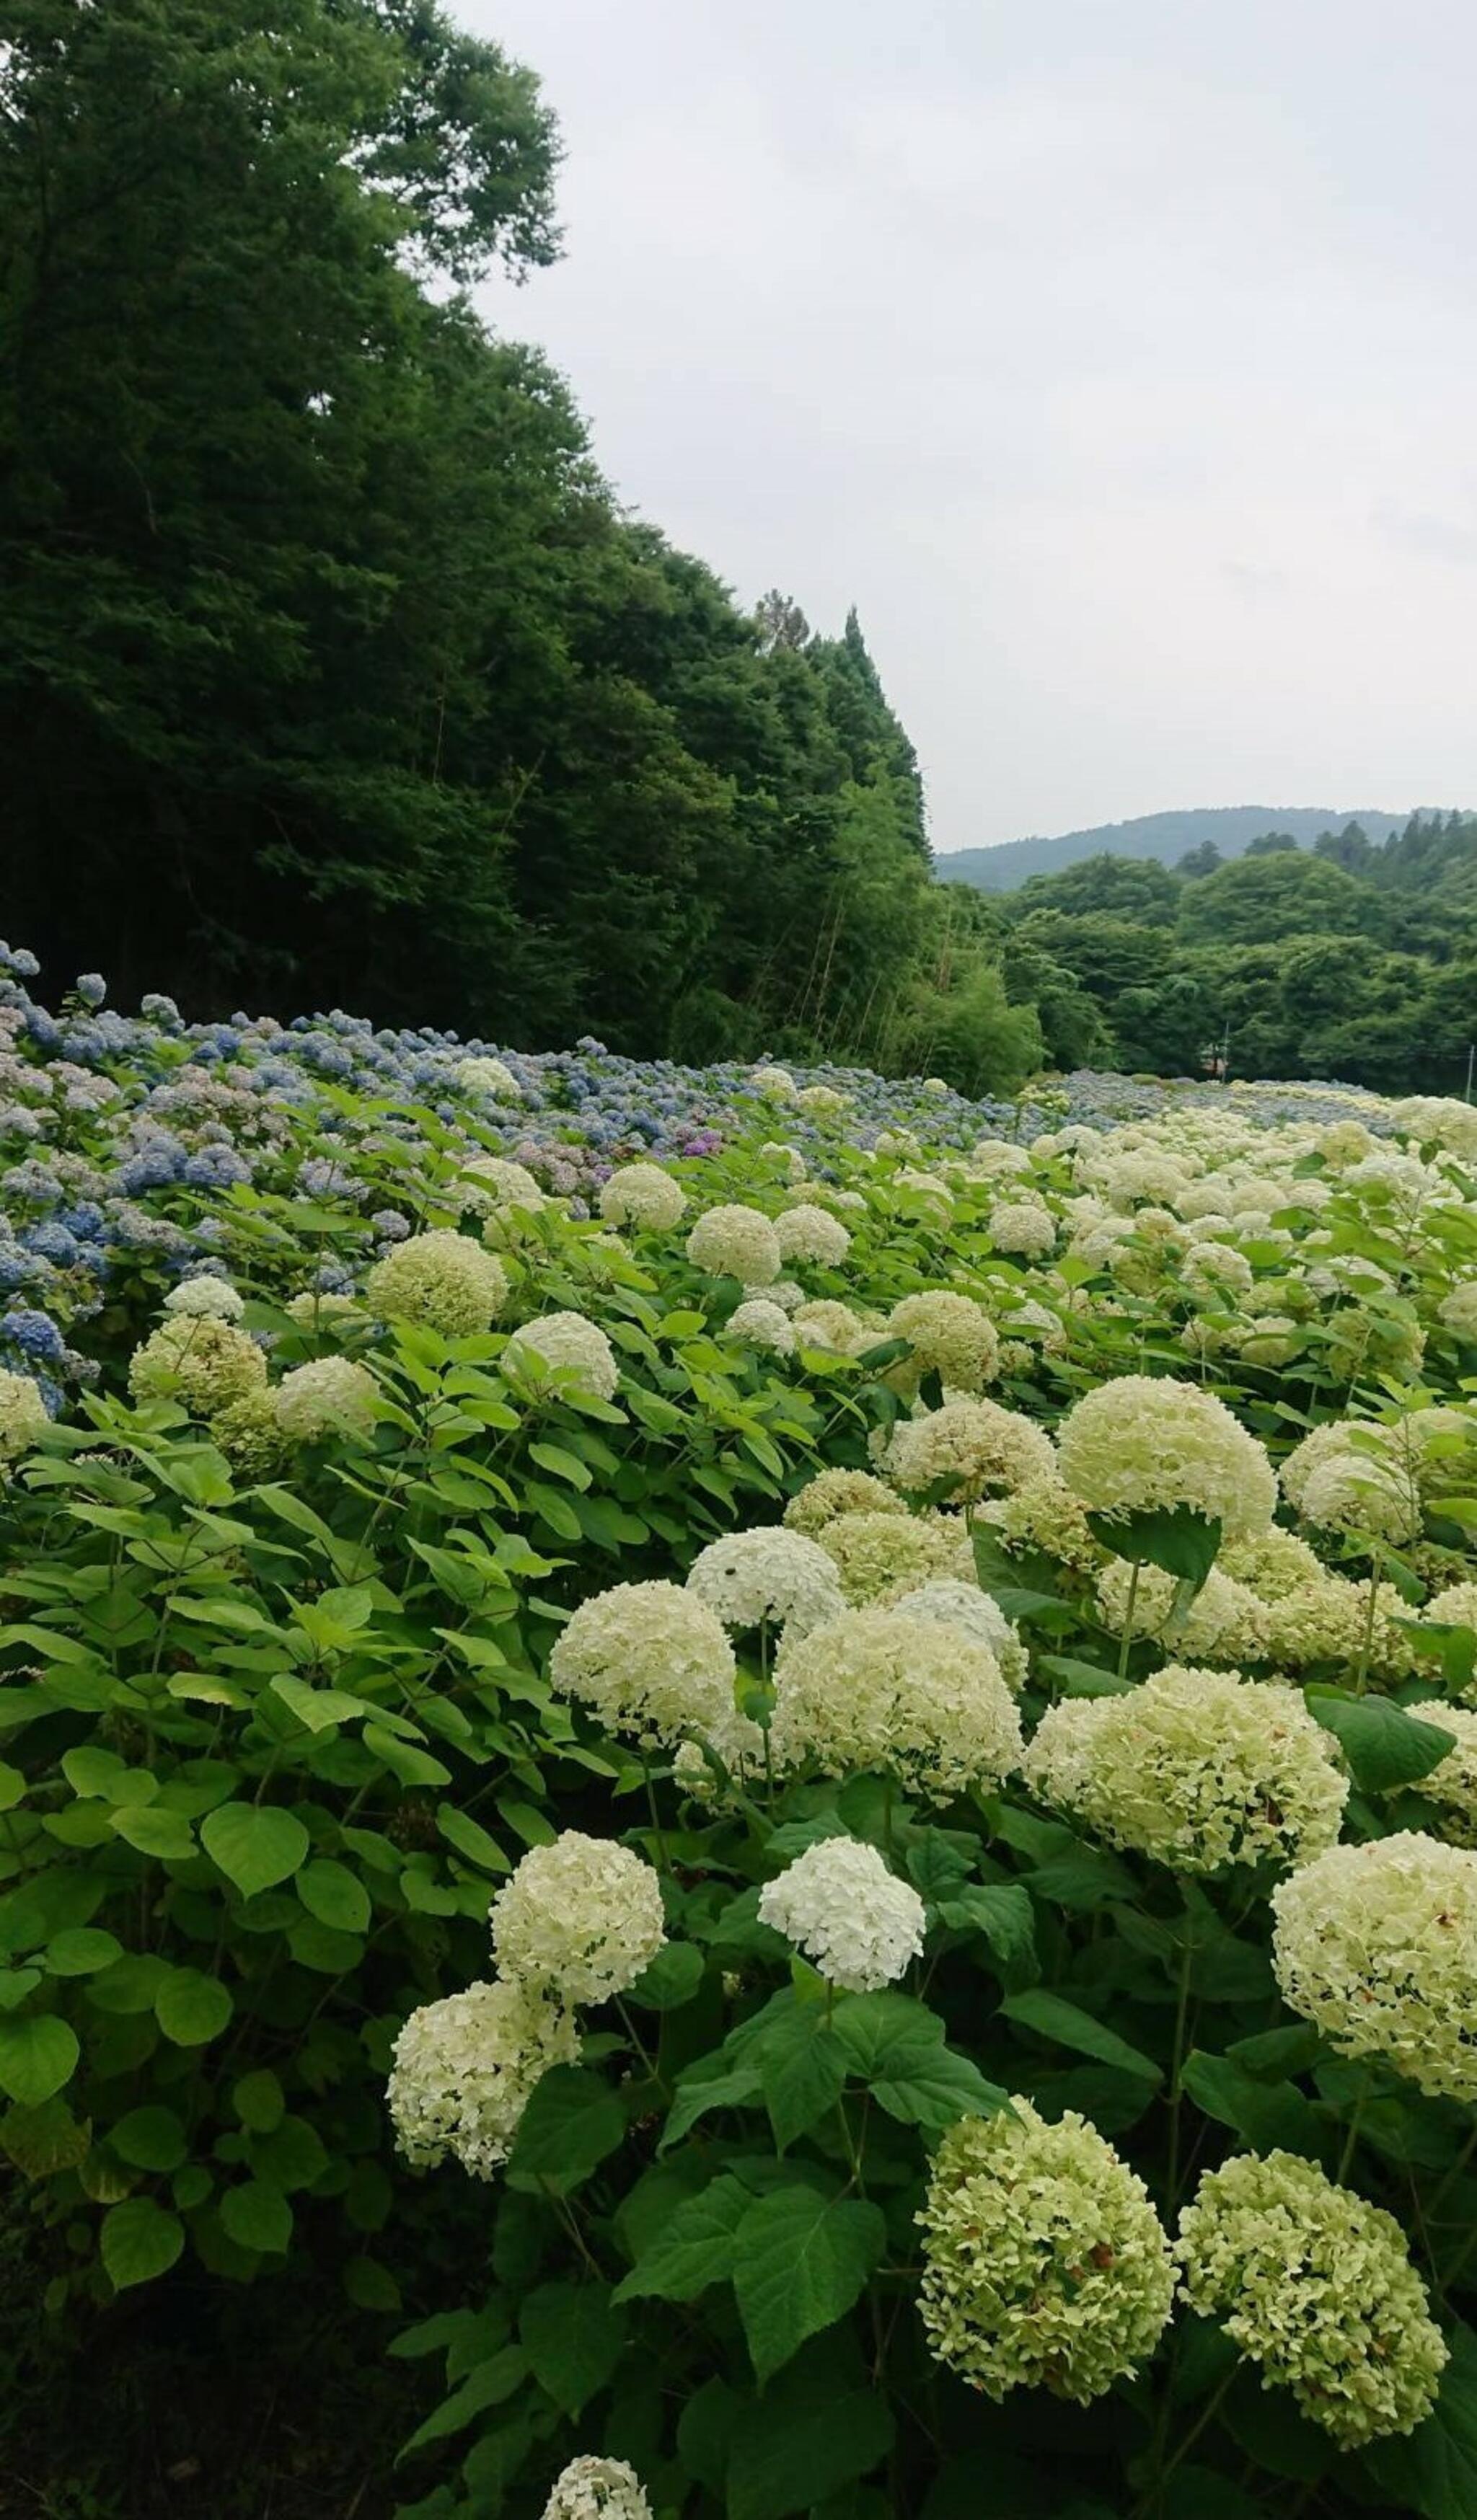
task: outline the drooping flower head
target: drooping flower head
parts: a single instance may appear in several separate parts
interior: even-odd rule
[[[638,1855],[616,1842],[566,1829],[552,1844],[531,1848],[490,1905],[492,1948],[501,1975],[540,1990],[564,2005],[598,2003],[633,1985],[667,1939],[660,1884],[655,1869]]]
[[[1016,2387],[1045,2387],[1058,2396],[1085,2405],[1150,2357],[1170,2318],[1176,2280],[1169,2243],[1143,2183],[1089,2122],[1072,2110],[1051,2125],[1024,2098],[1016,2097],[1010,2114],[963,2119],[944,2135],[919,2221],[924,2233],[925,2270],[919,2296],[919,2314],[934,2357],[998,2403]]]
[[[1273,1965],[1284,2000],[1346,2054],[1383,2057],[1428,2094],[1477,2100],[1477,1855],[1418,1832],[1405,1831],[1374,1842],[1335,1847],[1294,1873],[1273,1891]]]
[[[634,2469],[623,2460],[588,2455],[576,2458],[566,2466],[554,2484],[540,2520],[653,2520],[651,2504]]]
[[[1075,1814],[1099,1835],[1186,1873],[1213,1873],[1234,1864],[1304,1862],[1335,1843],[1349,1788],[1331,1737],[1308,1711],[1299,1691],[1275,1684],[1244,1681],[1235,1673],[1169,1665],[1131,1690],[1106,1697],[1063,1699],[1044,1715],[1022,1763],[1027,1781],[1049,1803]]]
[[[840,1835],[817,1841],[762,1890],[759,1903],[760,1921],[773,1927],[806,1954],[821,1976],[837,1987],[855,1992],[873,1991],[895,1982],[923,1948],[924,1904],[911,1886],[895,1876],[873,1846]]]
[[[542,2074],[553,2064],[576,2062],[579,2044],[573,2017],[536,1992],[510,1980],[481,1983],[411,2013],[395,2041],[387,2099],[399,2149],[415,2167],[435,2167],[450,2153],[474,2177],[485,2179],[508,2157],[527,2102]]]
[[[1085,1505],[1107,1515],[1157,1508],[1186,1507],[1221,1523],[1227,1534],[1261,1530],[1271,1520],[1278,1484],[1264,1447],[1239,1424],[1223,1403],[1198,1385],[1132,1373],[1100,1384],[1076,1403],[1058,1432],[1057,1457],[1061,1477]]]
[[[1180,2216],[1177,2247],[1183,2298],[1202,2316],[1217,2319],[1245,2355],[1262,2366],[1265,2387],[1287,2387],[1306,2415],[1346,2450],[1392,2433],[1409,2433],[1431,2409],[1450,2352],[1430,2317],[1426,2289],[1409,2262],[1404,2234],[1392,2216],[1331,2181],[1316,2164],[1280,2149],[1262,2157],[1240,2154],[1202,2178],[1195,2198]]]

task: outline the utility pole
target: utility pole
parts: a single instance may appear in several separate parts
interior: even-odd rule
[[[1474,1072],[1474,1059],[1477,1059],[1477,1044],[1469,1045],[1464,1098],[1467,1102],[1471,1103]]]

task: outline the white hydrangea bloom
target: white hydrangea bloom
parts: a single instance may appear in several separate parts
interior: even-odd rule
[[[801,1303],[792,1317],[798,1344],[814,1349],[828,1349],[854,1358],[880,1343],[886,1334],[881,1327],[865,1320],[845,1303],[836,1300],[824,1299]]]
[[[521,1163],[486,1152],[478,1152],[464,1159],[456,1194],[461,1204],[485,1217],[496,1217],[505,1211],[515,1209],[535,1213],[548,1203],[534,1176]]]
[[[607,1222],[619,1226],[632,1226],[645,1231],[668,1231],[679,1221],[686,1207],[686,1197],[678,1183],[659,1166],[649,1162],[636,1162],[618,1168],[603,1185],[599,1196],[600,1213]]]
[[[374,1377],[364,1366],[344,1357],[332,1356],[311,1361],[287,1372],[271,1396],[277,1426],[290,1443],[308,1444],[338,1433],[363,1443],[372,1435],[379,1394]]]
[[[795,1102],[799,1096],[796,1081],[789,1071],[776,1065],[763,1065],[754,1069],[750,1081],[752,1090],[766,1099],[777,1102]]]
[[[522,1090],[513,1074],[502,1060],[490,1056],[474,1056],[461,1060],[457,1069],[457,1081],[465,1091],[500,1101],[517,1102],[522,1100]]]
[[[989,1233],[994,1248],[1002,1254],[1039,1259],[1055,1249],[1057,1231],[1055,1221],[1044,1206],[1033,1200],[1001,1202],[992,1209],[989,1220]]]
[[[846,1259],[852,1238],[846,1227],[824,1208],[809,1202],[801,1202],[783,1211],[775,1225],[782,1259],[837,1267]]]
[[[531,1848],[490,1905],[492,1947],[501,1975],[542,1990],[566,2005],[597,2003],[625,1991],[645,1970],[667,1939],[659,1879],[650,1864],[621,1844],[566,1829],[552,1844]]]
[[[436,1230],[410,1238],[391,1250],[369,1272],[365,1285],[366,1301],[382,1321],[405,1320],[434,1329],[447,1337],[467,1336],[486,1330],[508,1297],[508,1280],[497,1258],[472,1238],[447,1230]]]
[[[1014,1490],[1050,1473],[1056,1462],[1051,1439],[1032,1419],[988,1399],[948,1399],[945,1406],[924,1416],[896,1422],[880,1461],[888,1480],[906,1493],[921,1494],[946,1478],[952,1482],[948,1502],[970,1502],[1001,1489]]]
[[[625,2461],[595,2456],[579,2456],[568,2464],[554,2484],[540,2520],[653,2520],[651,2504],[636,2473]]]
[[[882,1596],[942,1577],[968,1582],[976,1571],[968,1535],[960,1517],[941,1514],[913,1515],[868,1509],[846,1511],[831,1518],[817,1533],[820,1544],[836,1565],[844,1595],[853,1606],[877,1601]]]
[[[133,1354],[128,1369],[129,1389],[137,1399],[175,1399],[195,1416],[212,1416],[266,1383],[266,1362],[261,1350],[244,1330],[211,1315],[185,1315],[165,1320]]]
[[[993,1323],[977,1302],[945,1289],[930,1289],[901,1299],[887,1318],[886,1336],[907,1338],[914,1352],[905,1365],[889,1369],[888,1378],[903,1389],[915,1389],[925,1373],[936,1371],[946,1385],[961,1393],[977,1393],[997,1372],[999,1341]]]
[[[988,1647],[945,1623],[875,1609],[851,1610],[781,1648],[776,1664],[771,1750],[781,1770],[810,1764],[827,1776],[844,1778],[858,1769],[892,1772],[932,1802],[945,1802],[973,1787],[989,1791],[1018,1765],[1022,1747],[1018,1714],[997,1663]]]
[[[485,2180],[509,2156],[528,2098],[544,2072],[554,2064],[576,2062],[579,2042],[573,2017],[532,1990],[511,1981],[481,1983],[412,2012],[396,2038],[386,2099],[400,2150],[415,2167],[435,2167],[450,2153],[473,2176]]]
[[[1369,1535],[1397,1546],[1414,1537],[1420,1527],[1419,1501],[1411,1481],[1392,1463],[1350,1453],[1335,1453],[1315,1467],[1305,1485],[1301,1510],[1304,1518],[1317,1528],[1359,1536]]]
[[[686,1238],[686,1255],[695,1267],[713,1275],[735,1277],[743,1286],[765,1286],[780,1274],[781,1254],[775,1227],[767,1216],[748,1206],[731,1204],[712,1208],[700,1216]]]
[[[518,1328],[510,1337],[502,1357],[503,1372],[528,1378],[532,1366],[532,1378],[553,1376],[557,1383],[576,1382],[607,1403],[615,1398],[620,1384],[620,1367],[608,1336],[597,1324],[577,1312],[566,1310],[542,1316]]]
[[[1335,1847],[1298,1870],[1273,1890],[1273,1966],[1285,2001],[1346,2054],[1383,2057],[1429,2094],[1477,2101],[1477,1854],[1417,1832],[1404,1831],[1380,1840]]]
[[[208,1316],[231,1323],[239,1323],[245,1310],[245,1299],[236,1287],[222,1279],[208,1274],[179,1282],[165,1296],[162,1309],[167,1316]]]
[[[905,1518],[907,1510],[901,1500],[868,1471],[834,1466],[817,1472],[790,1501],[784,1511],[785,1526],[815,1538],[826,1525],[845,1513],[884,1513]]]
[[[615,1587],[579,1604],[556,1641],[549,1658],[549,1676],[557,1690],[587,1703],[610,1730],[628,1732],[649,1743],[674,1742],[691,1731],[715,1737],[734,1723],[735,1660],[722,1624],[705,1603],[673,1584],[654,1581]]]
[[[1477,1342],[1477,1278],[1458,1282],[1438,1306],[1438,1319],[1462,1341]]]
[[[1109,1515],[1161,1507],[1188,1507],[1208,1518],[1220,1520],[1227,1533],[1259,1530],[1271,1520],[1278,1485],[1265,1448],[1241,1426],[1222,1401],[1196,1384],[1131,1373],[1101,1383],[1073,1406],[1057,1434],[1057,1460],[1062,1479],[1086,1506]]]
[[[891,1872],[878,1852],[868,1844],[840,1836],[818,1840],[761,1891],[758,1915],[807,1955],[820,1975],[833,1985],[851,1992],[874,1991],[895,1982],[923,1949],[924,1904],[913,1889]]]
[[[792,1354],[797,1346],[793,1323],[780,1306],[762,1297],[751,1297],[737,1305],[725,1327],[727,1334],[755,1347],[770,1350],[782,1355]]]
[[[885,1605],[906,1616],[940,1620],[954,1626],[986,1645],[994,1656],[1011,1694],[1019,1698],[1029,1673],[1029,1652],[1019,1633],[994,1598],[976,1584],[943,1578],[893,1595]]]
[[[802,1183],[808,1177],[807,1164],[799,1149],[782,1141],[766,1141],[759,1148],[760,1158],[780,1172],[791,1185]]]
[[[745,1631],[766,1623],[798,1637],[826,1619],[839,1615],[846,1605],[832,1557],[814,1541],[783,1526],[728,1534],[703,1548],[687,1573],[686,1589],[708,1604],[726,1627]]]

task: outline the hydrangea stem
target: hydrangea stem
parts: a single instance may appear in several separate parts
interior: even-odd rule
[[[1118,1678],[1127,1678],[1130,1654],[1133,1637],[1133,1625],[1136,1597],[1141,1571],[1140,1563],[1137,1559],[1131,1561],[1131,1574],[1118,1665]]]

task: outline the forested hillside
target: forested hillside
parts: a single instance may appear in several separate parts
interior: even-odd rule
[[[1039,1009],[1049,1058],[1064,1067],[1090,1061],[1160,1073],[1195,1072],[1212,1044],[1228,1050],[1230,1073],[1255,1077],[1340,1077],[1394,1091],[1460,1089],[1477,1022],[1477,818],[1418,817],[1381,848],[1355,825],[1302,851],[1288,834],[1266,834],[1233,862],[1202,847],[1174,868],[1103,854],[996,899],[1007,990]]]
[[[556,127],[531,74],[421,0],[289,0],[267,35],[249,0],[15,0],[0,60],[0,715],[8,787],[0,918],[56,970],[104,965],[119,997],[165,987],[194,1012],[246,999],[285,1015],[327,1002],[549,1045],[590,1030],[639,1055],[843,1051],[903,1067],[951,1056],[962,1083],[1019,1077],[1040,1053],[1030,1014],[1007,1007],[971,915],[932,887],[918,770],[854,619],[821,637],[780,597],[748,614],[709,569],[620,510],[594,463],[572,392],[536,353],[488,334],[464,292],[491,265],[524,274],[555,255]]]
[[[1325,808],[1277,808],[1248,805],[1163,812],[1045,837],[1033,836],[990,846],[949,851],[939,859],[939,874],[945,879],[968,882],[990,891],[1013,890],[1034,876],[1055,874],[1089,857],[1105,854],[1156,860],[1168,866],[1209,842],[1226,859],[1243,853],[1253,840],[1274,830],[1312,847],[1322,833],[1355,820],[1370,838],[1380,843],[1402,831],[1405,816],[1362,810],[1353,816]]]

